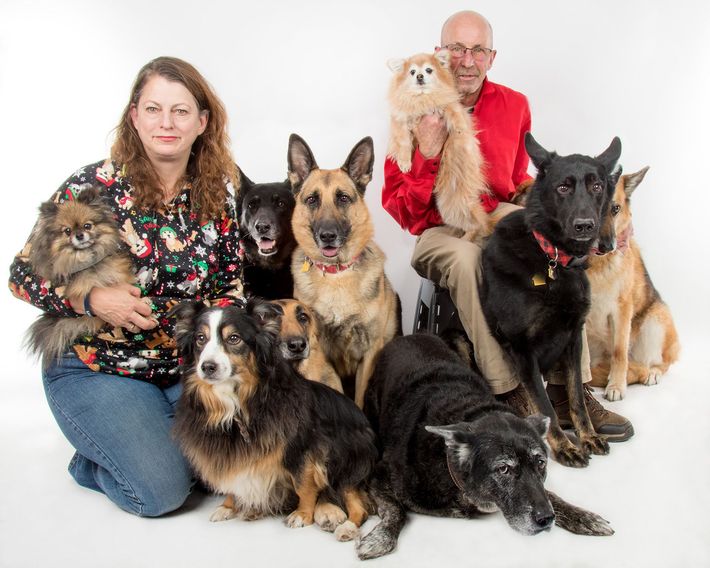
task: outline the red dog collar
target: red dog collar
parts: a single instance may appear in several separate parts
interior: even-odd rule
[[[546,255],[550,261],[550,266],[554,268],[551,263],[560,264],[564,267],[568,266],[571,261],[576,257],[568,254],[554,246],[537,231],[533,231],[533,234],[540,247]]]

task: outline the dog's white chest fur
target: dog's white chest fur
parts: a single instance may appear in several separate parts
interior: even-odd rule
[[[286,496],[286,479],[278,473],[266,474],[262,471],[255,472],[249,468],[222,482],[216,489],[221,493],[233,495],[240,506],[248,510],[256,510],[266,512],[276,511],[283,502]]]

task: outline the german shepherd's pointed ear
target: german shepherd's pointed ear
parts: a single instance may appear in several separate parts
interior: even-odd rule
[[[363,195],[367,185],[371,179],[372,175],[374,160],[374,149],[372,137],[367,136],[357,143],[351,151],[342,168],[354,182],[359,192]]]
[[[536,414],[527,417],[525,419],[528,424],[532,426],[535,431],[544,439],[549,429],[550,422],[550,418],[544,415],[540,414]]]
[[[623,176],[624,191],[627,198],[631,196],[634,191],[644,178],[646,174],[649,169],[649,166],[647,166],[634,173]]]
[[[424,426],[427,431],[440,436],[444,439],[446,446],[453,451],[458,460],[460,465],[463,465],[468,459],[472,451],[471,438],[471,430],[467,423],[462,422],[454,424],[442,426]]]
[[[269,332],[277,335],[280,331],[280,325],[278,319],[284,315],[282,307],[277,304],[269,302],[257,297],[252,297],[247,303],[246,310],[248,315],[252,316],[261,329]]]
[[[599,155],[594,158],[603,164],[610,175],[614,172],[615,166],[619,159],[621,152],[621,142],[619,137],[614,137],[611,143],[607,149]]]
[[[555,152],[549,152],[536,141],[530,132],[525,133],[525,148],[533,163],[540,174],[544,174],[545,170],[557,155]]]
[[[313,170],[319,168],[309,147],[301,137],[294,133],[292,133],[289,138],[288,152],[287,156],[288,166],[288,179],[295,194],[299,192],[304,181]]]

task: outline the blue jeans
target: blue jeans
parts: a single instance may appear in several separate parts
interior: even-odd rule
[[[59,426],[76,451],[69,465],[69,472],[80,485],[103,493],[123,510],[140,516],[155,517],[174,510],[181,506],[190,492],[194,478],[188,463],[171,435],[175,404],[181,392],[181,384],[164,389],[145,382],[92,371],[73,354],[65,356],[57,363],[51,365],[43,374],[44,387],[49,405]]]

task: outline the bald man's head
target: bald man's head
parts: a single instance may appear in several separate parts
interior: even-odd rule
[[[442,26],[441,35],[441,45],[446,46],[457,41],[452,39],[462,34],[474,29],[478,32],[480,36],[486,38],[486,44],[480,44],[484,47],[493,48],[493,33],[492,28],[488,20],[480,14],[474,11],[460,11],[449,17]]]

